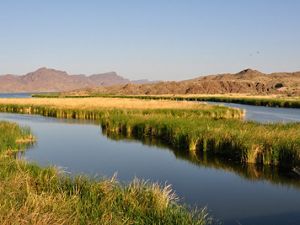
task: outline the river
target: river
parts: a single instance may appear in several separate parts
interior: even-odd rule
[[[268,123],[281,122],[285,123],[294,122],[300,122],[300,109],[290,108],[281,108],[271,107],[257,106],[241,104],[231,103],[210,102],[206,102],[209,104],[218,105],[222,105],[246,110],[245,120],[250,121],[254,121],[262,123]]]
[[[0,98],[31,98],[32,96],[32,94],[30,93],[0,93]]]

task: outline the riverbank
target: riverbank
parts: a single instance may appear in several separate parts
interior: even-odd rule
[[[182,151],[201,152],[216,156],[240,163],[251,163],[282,166],[292,168],[300,164],[300,124],[260,124],[252,122],[245,122],[240,120],[243,116],[243,112],[236,109],[232,109],[220,106],[214,106],[189,102],[159,101],[150,100],[124,99],[109,98],[45,99],[33,98],[35,99],[0,99],[0,112],[7,112],[36,114],[61,118],[92,119],[99,121],[103,130],[107,135],[112,136],[122,135],[126,137],[133,136],[139,140],[146,136],[159,139],[172,147]]]
[[[5,122],[0,122],[0,206],[0,224],[7,224],[107,224],[202,224],[210,224],[211,220],[204,210],[191,212],[186,208],[177,204],[175,196],[169,186],[161,187],[156,184],[152,184],[136,180],[127,185],[119,184],[114,178],[102,180],[97,182],[87,178],[83,177],[70,178],[54,168],[41,168],[36,165],[11,157],[9,153],[11,149],[16,150],[20,148],[24,149],[26,143],[19,144],[18,140],[28,140],[32,138],[29,128],[21,128],[17,124]]]
[[[230,94],[218,95],[172,95],[111,95],[92,93],[84,94],[70,93],[50,93],[48,94],[33,94],[32,97],[45,98],[86,98],[95,97],[118,98],[130,98],[141,99],[164,100],[187,101],[207,101],[214,102],[235,103],[248,105],[261,106],[273,107],[292,108],[300,108],[300,97],[292,97],[276,95],[266,96],[254,96],[248,95],[236,94],[228,95]]]

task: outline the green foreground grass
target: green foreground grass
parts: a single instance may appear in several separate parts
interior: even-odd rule
[[[59,101],[59,104],[49,105],[0,104],[0,111],[7,112],[37,114],[61,118],[93,119],[99,121],[104,132],[110,136],[115,136],[122,135],[129,138],[134,137],[138,139],[145,137],[157,138],[172,147],[182,151],[199,152],[206,152],[207,154],[216,156],[240,163],[252,163],[270,165],[276,165],[291,168],[300,165],[300,123],[286,124],[262,124],[251,122],[245,122],[236,118],[240,118],[243,113],[237,110],[223,107],[216,107],[208,111],[199,109],[128,109],[112,108],[114,109],[100,107],[91,109],[70,108],[62,107],[63,101]],[[66,101],[71,101],[71,99],[66,99]]]
[[[18,144],[19,139],[26,140],[31,137],[29,128],[21,128],[16,124],[4,122],[0,122],[0,224],[4,225],[19,224],[34,224],[38,225],[49,224],[110,224],[112,225],[119,224],[195,224],[204,225],[213,223],[204,210],[192,211],[178,204],[175,196],[169,186],[162,187],[157,184],[151,184],[136,180],[126,185],[119,184],[115,179],[104,179],[100,181],[96,181],[83,177],[72,178],[60,173],[56,168],[41,168],[37,165],[31,164],[21,160],[15,159],[8,154],[9,149],[15,149],[25,147],[25,142]]]

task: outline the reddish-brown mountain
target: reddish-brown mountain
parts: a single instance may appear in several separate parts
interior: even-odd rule
[[[131,81],[120,76],[113,72],[91,75],[92,76],[78,75],[70,75],[66,72],[52,69],[44,68],[40,68],[40,69],[22,76],[10,75],[6,75],[0,76],[0,92],[56,92],[67,91],[84,88],[90,88],[102,86],[110,86],[112,85],[133,83],[136,81]],[[143,81],[144,83],[148,81]]]
[[[152,84],[131,84],[118,85],[107,87],[100,87],[92,89],[81,90],[79,94],[94,94],[98,93],[117,94],[150,94],[154,95],[159,94],[215,94],[238,93],[253,94],[258,95],[277,94],[300,95],[300,72],[288,73],[279,73],[265,74],[255,70],[247,69],[235,74],[223,74],[206,76],[202,76],[194,79],[175,82],[160,82]]]

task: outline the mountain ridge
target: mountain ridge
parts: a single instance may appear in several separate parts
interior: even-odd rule
[[[27,92],[66,92],[85,94],[128,94],[132,95],[137,94],[153,95],[160,94],[223,94],[232,93],[255,94],[279,94],[296,95],[300,96],[300,72],[279,72],[267,74],[249,68],[235,73],[226,73],[213,75],[201,76],[187,80],[177,81],[165,81],[131,80],[124,78],[113,71],[104,73],[94,74],[88,76],[83,74],[75,75],[71,75],[64,71],[43,67],[21,76],[9,74],[0,76],[0,92],[6,93]]]
[[[119,94],[132,95],[136,94],[143,95],[179,94],[227,94],[229,93],[263,95],[274,94],[283,94],[296,96],[300,96],[300,72],[282,72],[267,74],[251,69],[246,69],[236,73],[227,73],[214,75],[202,76],[187,80],[179,81],[169,81],[159,82],[152,84],[134,84],[130,83],[122,85],[117,85],[105,87],[101,87],[85,90],[84,89],[77,91],[76,95],[79,93],[83,95],[96,94]]]
[[[113,71],[104,73],[94,74],[88,76],[83,74],[75,75],[70,75],[65,71],[44,67],[42,67],[32,72],[30,72],[24,75],[16,75],[10,74],[0,75],[0,92],[6,93],[25,92],[54,92],[69,91],[82,88],[90,88],[102,86],[108,86],[120,84],[132,83],[136,82],[125,78],[119,75]],[[150,82],[143,79],[143,83]]]

